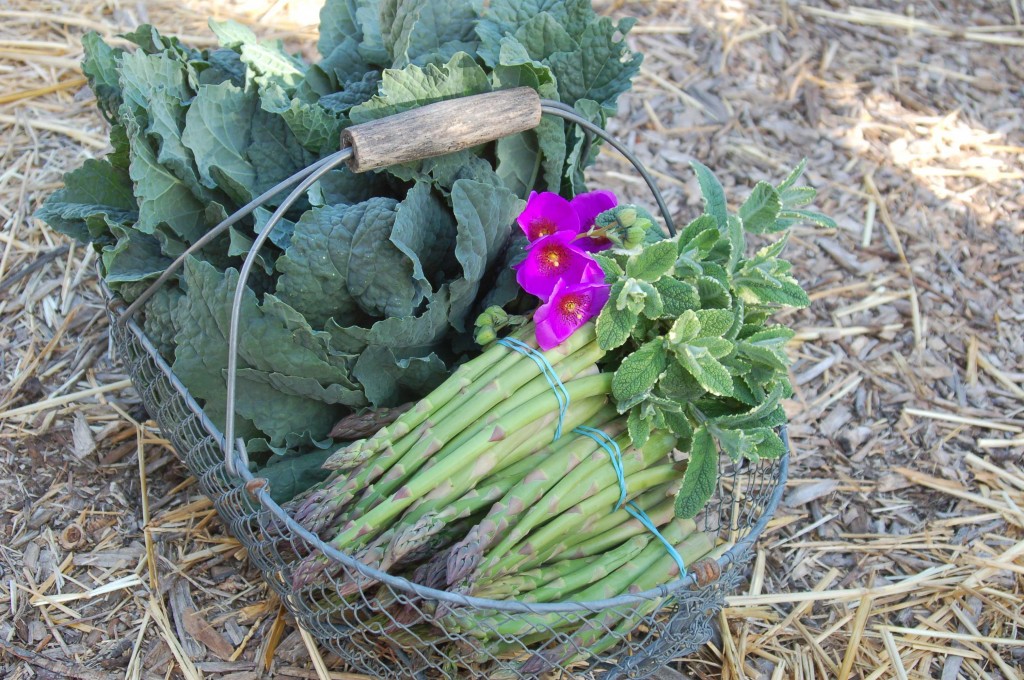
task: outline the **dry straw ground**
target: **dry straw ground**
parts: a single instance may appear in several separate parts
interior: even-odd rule
[[[680,216],[693,216],[697,191],[686,164],[696,157],[720,173],[733,196],[742,196],[757,178],[777,178],[804,155],[823,207],[840,223],[836,231],[799,230],[789,252],[815,303],[787,319],[801,330],[794,347],[793,468],[786,500],[761,543],[748,589],[731,599],[715,642],[675,667],[692,678],[1016,678],[1024,675],[1024,155],[1024,27],[1020,0],[887,1],[871,9],[836,0],[809,4],[791,0],[693,0],[603,5],[604,9],[642,17],[631,41],[648,55],[641,75],[612,127],[653,166]],[[0,538],[0,676],[7,678],[255,678],[349,677],[291,625],[145,414],[110,351],[92,252],[48,231],[30,217],[39,200],[59,185],[61,173],[104,151],[105,130],[78,68],[82,32],[95,29],[109,36],[147,20],[203,44],[206,16],[240,18],[307,50],[314,40],[315,0],[150,0],[0,0]],[[595,182],[646,200],[624,162],[609,154],[593,175]]]

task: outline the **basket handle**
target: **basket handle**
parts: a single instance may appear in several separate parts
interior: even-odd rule
[[[513,88],[437,102],[383,118],[347,128],[341,134],[341,148],[350,147],[353,153],[348,165],[352,171],[358,173],[407,162],[449,154],[534,128],[541,122],[541,101],[537,91],[529,87]]]

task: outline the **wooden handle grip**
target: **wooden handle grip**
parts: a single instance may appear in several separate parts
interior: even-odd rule
[[[392,165],[451,153],[536,127],[541,120],[541,106],[538,93],[528,86],[447,100],[344,129],[342,135],[342,145],[351,147],[354,153],[348,165],[355,172],[362,172]]]

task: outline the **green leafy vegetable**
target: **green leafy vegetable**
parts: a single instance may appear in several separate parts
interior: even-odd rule
[[[253,30],[234,22],[209,22],[220,46],[197,51],[145,24],[125,37],[138,48],[113,48],[94,33],[84,37],[83,71],[110,126],[112,153],[72,172],[36,213],[54,229],[95,246],[105,282],[129,302],[177,257],[243,204],[338,148],[343,128],[445,99],[526,85],[602,123],[640,64],[621,38],[631,24],[599,17],[587,2],[541,3],[532,9],[507,0],[327,0],[322,10],[318,63],[310,64],[277,41],[261,39]],[[537,129],[456,154],[357,175],[340,168],[325,175],[284,215],[263,246],[243,294],[237,424],[250,452],[280,453],[266,469],[278,498],[310,482],[333,423],[354,408],[394,406],[423,396],[447,376],[472,346],[473,319],[489,304],[522,305],[511,266],[521,255],[521,239],[512,237],[515,218],[531,190],[582,189],[581,172],[597,150],[585,155],[583,135],[557,118],[546,117]],[[228,317],[241,260],[286,194],[282,192],[204,247],[143,310],[144,329],[215,423],[223,427]]]

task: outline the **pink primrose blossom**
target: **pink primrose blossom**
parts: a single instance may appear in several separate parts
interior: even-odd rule
[[[589,282],[572,285],[560,279],[547,302],[536,310],[534,317],[536,325],[536,338],[541,349],[548,350],[559,345],[581,326],[599,313],[608,300],[609,294],[609,286],[601,282]]]
[[[532,192],[523,211],[517,219],[520,226],[531,243],[557,232],[564,231],[576,234],[580,231],[580,220],[576,212],[566,199],[552,192]]]
[[[548,299],[559,280],[571,285],[596,282],[603,283],[604,273],[600,266],[583,250],[574,242],[577,234],[559,231],[533,242],[528,248],[526,258],[517,268],[517,282],[527,292],[543,299]]]

